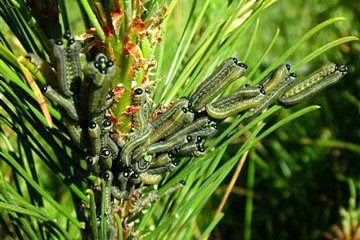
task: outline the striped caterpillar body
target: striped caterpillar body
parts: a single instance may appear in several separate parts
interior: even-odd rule
[[[98,54],[95,61],[87,64],[84,69],[84,74],[85,76],[84,83],[81,90],[82,102],[82,108],[86,110],[89,116],[96,116],[103,112],[104,105],[109,99],[109,91],[111,87],[112,83],[112,78],[114,77],[116,68],[112,61],[108,60],[103,54]]]
[[[116,72],[115,64],[102,53],[97,54],[94,61],[88,62],[81,73],[79,54],[82,45],[72,39],[69,32],[65,32],[63,39],[52,40],[53,56],[56,61],[56,70],[57,78],[54,78],[54,72],[50,65],[35,56],[30,54],[28,58],[49,81],[43,89],[45,95],[62,108],[68,131],[75,144],[86,150],[88,154],[86,161],[90,171],[104,178],[106,182],[106,201],[105,210],[108,224],[112,226],[112,198],[129,200],[135,197],[136,205],[141,208],[141,203],[135,190],[141,189],[140,184],[157,184],[162,181],[166,173],[175,171],[182,157],[201,157],[205,155],[204,141],[217,133],[216,122],[221,119],[246,111],[246,118],[250,118],[259,114],[272,104],[276,103],[286,106],[294,105],[309,98],[329,86],[336,83],[348,70],[346,66],[337,66],[330,62],[295,85],[296,75],[289,72],[290,68],[289,64],[282,64],[273,71],[257,86],[251,86],[245,84],[228,95],[222,96],[215,100],[227,87],[246,73],[247,65],[239,62],[234,58],[226,59],[215,69],[211,75],[198,85],[188,99],[182,98],[177,99],[170,107],[155,118],[149,117],[152,105],[151,94],[148,90],[152,85],[145,83],[132,89],[131,98],[130,106],[136,106],[138,110],[132,116],[132,132],[124,134],[113,128],[113,122],[117,116],[106,110],[111,107],[115,99],[112,89],[112,81]],[[114,228],[110,229],[109,235],[113,235]]]
[[[249,114],[245,117],[247,118],[251,118],[259,114],[268,107],[275,102],[283,95],[288,91],[291,86],[295,83],[296,79],[296,74],[292,73],[286,77],[286,78],[279,82],[279,83],[269,95],[264,95],[264,98],[259,105],[254,108],[250,109]]]
[[[310,98],[315,95],[319,92],[328,87],[336,83],[348,72],[348,68],[344,65],[340,66],[339,67],[332,63],[328,63],[312,74],[294,86],[288,91],[278,100],[279,104],[286,106],[289,106],[297,104]]]
[[[81,47],[80,43],[71,38],[70,32],[64,34],[64,40],[59,39],[50,41],[53,47],[53,54],[55,58],[57,63],[56,67],[58,79],[57,85],[62,94],[66,96],[66,97],[70,97],[73,93],[71,90],[71,85],[72,83],[80,81],[81,75],[80,60],[79,58]]]
[[[241,77],[246,73],[247,65],[243,63],[239,63],[235,58],[229,58],[222,63],[210,76],[199,85],[191,96],[189,100],[193,103],[195,112],[201,110],[205,105],[209,103],[218,95],[223,91],[225,87],[232,83],[232,82]]]

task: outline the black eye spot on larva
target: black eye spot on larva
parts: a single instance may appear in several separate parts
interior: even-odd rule
[[[94,161],[92,157],[91,156],[87,156],[86,158],[86,162],[87,161],[89,165],[93,165]]]
[[[196,139],[196,142],[200,142],[202,139],[199,135]]]
[[[192,102],[189,101],[188,104],[188,108],[191,109],[192,107]]]
[[[111,175],[107,172],[104,173],[104,178],[106,181],[109,180],[110,176]]]
[[[204,149],[201,145],[200,148],[198,150],[201,152],[205,152],[205,147]]]
[[[174,157],[173,154],[169,153],[168,154],[169,159],[170,158]]]
[[[188,110],[186,109],[188,108],[183,107],[182,110],[185,114]]]
[[[101,151],[101,154],[106,157],[110,156],[111,152],[107,149],[105,149]]]
[[[137,179],[139,176],[139,174],[138,173],[134,173],[132,176],[133,179]]]
[[[189,134],[186,138],[189,143],[192,139],[192,138]]]
[[[198,151],[201,147],[201,143],[199,142],[198,142],[196,144]]]
[[[287,64],[285,65],[288,70],[292,69],[291,68],[290,64]]]
[[[290,77],[292,78],[296,78],[298,76],[294,73],[290,73]]]
[[[100,56],[98,59],[99,62],[101,63],[105,63],[106,62],[106,58],[104,56]]]
[[[106,62],[106,66],[108,67],[112,67],[114,64],[114,62],[110,60]]]
[[[89,124],[89,128],[92,129],[96,128],[97,124],[95,122],[91,121]]]
[[[96,68],[100,68],[100,63],[96,61],[94,63],[94,67]]]
[[[56,39],[55,42],[56,45],[62,45],[63,43],[64,42],[60,39]]]
[[[238,64],[238,62],[236,58],[234,57],[232,58],[231,58],[235,64]]]
[[[106,100],[109,100],[113,98],[113,92],[112,91],[108,93],[106,97]]]
[[[68,45],[74,44],[75,42],[75,40],[74,39],[70,39],[69,41],[68,39]]]
[[[112,122],[110,119],[105,119],[103,122],[103,126],[106,127],[107,127],[111,126]]]
[[[244,84],[245,89],[246,88],[250,87],[250,85],[248,84]]]
[[[134,94],[137,95],[141,95],[143,92],[144,91],[140,88],[138,88],[134,90]]]
[[[173,165],[178,166],[179,165],[179,161],[177,160],[173,160],[172,163]]]
[[[70,30],[66,30],[64,34],[63,33],[63,38],[69,40],[71,38],[71,34]]]
[[[244,63],[239,63],[238,66],[242,68],[246,69],[249,67]]]
[[[179,182],[181,183],[179,184],[185,185],[187,183],[183,180]]]
[[[42,93],[45,93],[47,91],[48,87],[46,86],[42,86],[41,89]]]
[[[129,178],[130,173],[126,171],[124,172],[123,173],[123,177],[127,178],[128,176]]]
[[[102,74],[106,74],[107,72],[107,70],[105,69],[101,69],[98,71]]]
[[[260,93],[261,93],[265,95],[266,93],[263,85],[259,85]]]

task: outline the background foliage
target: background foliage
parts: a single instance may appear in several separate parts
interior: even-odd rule
[[[232,142],[217,138],[208,142],[217,149],[204,158],[183,164],[180,170],[161,184],[159,192],[163,192],[178,180],[186,178],[187,184],[183,190],[154,204],[135,226],[146,239],[205,239],[211,234],[210,239],[317,239],[321,238],[352,239],[359,237],[360,151],[360,75],[359,42],[347,42],[356,39],[348,39],[342,43],[333,44],[334,48],[325,52],[324,46],[335,39],[350,36],[359,36],[360,22],[360,6],[353,1],[238,1],[164,1],[169,7],[171,14],[163,24],[162,42],[156,49],[158,66],[151,78],[158,81],[155,102],[169,102],[177,96],[188,94],[196,83],[208,75],[219,62],[229,56],[234,56],[248,64],[248,80],[258,81],[276,61],[291,63],[300,78],[326,62],[346,63],[351,70],[341,82],[310,101],[290,109],[271,108],[264,116],[249,123],[242,123],[225,137]],[[8,75],[11,64],[1,61],[0,109],[1,119],[1,179],[1,206],[0,233],[2,237],[14,238],[14,230],[20,233],[16,236],[32,236],[31,227],[39,239],[54,236],[61,238],[80,238],[81,234],[77,226],[81,223],[80,201],[88,198],[84,195],[87,185],[74,177],[82,169],[71,161],[81,163],[76,153],[67,139],[56,111],[50,107],[57,128],[49,130],[44,127],[45,122],[19,72]],[[231,170],[247,149],[251,150],[221,215],[214,215],[232,176]],[[15,36],[19,36],[14,27],[1,22],[1,37],[11,48],[16,56],[24,55],[29,46],[21,47]],[[65,1],[73,35],[79,35],[85,31],[77,1]],[[337,20],[298,45],[305,33],[322,22],[335,17],[345,17],[346,21]],[[266,137],[262,137],[284,120],[290,120],[293,112],[301,114],[310,112],[278,129]],[[241,19],[250,10],[254,10],[243,24],[233,27],[228,19]],[[234,124],[239,118],[221,124],[220,129],[224,131]],[[310,53],[320,49],[320,55],[310,61],[305,58]],[[285,60],[280,57],[294,46],[298,48]],[[19,2],[1,0],[1,7]],[[312,103],[320,105],[320,109],[313,111],[317,107],[307,107]],[[62,149],[66,149],[69,159],[63,158]],[[272,112],[277,112],[263,122],[259,122]],[[15,219],[15,225],[10,225],[10,219]],[[22,39],[21,44],[32,41]],[[31,179],[40,185],[30,184]],[[21,173],[21,167],[28,175]]]

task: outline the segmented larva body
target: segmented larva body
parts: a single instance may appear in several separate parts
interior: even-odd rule
[[[130,167],[131,159],[132,154],[135,149],[146,141],[150,136],[153,133],[154,129],[150,124],[148,127],[142,135],[139,135],[133,139],[130,140],[124,147],[121,153],[121,159],[122,165],[126,167]]]
[[[336,83],[348,72],[348,68],[343,65],[339,67],[332,63],[330,63],[325,65],[317,71],[313,73],[308,77],[307,77],[301,82],[297,84],[284,94],[283,97],[278,100],[279,104],[289,106],[297,104],[310,98],[326,88]]]
[[[191,141],[191,137],[188,135],[183,135],[171,140],[167,140],[158,142],[153,144],[149,146],[144,149],[148,154],[152,154],[156,153],[169,151],[177,147],[185,144],[190,141]]]
[[[263,95],[264,97],[256,107],[249,110],[249,114],[245,117],[247,118],[251,118],[259,114],[268,107],[275,102],[283,95],[287,92],[290,87],[295,83],[296,79],[296,74],[292,73],[291,74],[281,81],[279,83],[274,89],[271,93],[270,95]]]
[[[44,86],[42,89],[42,91],[45,95],[48,98],[52,101],[56,103],[62,107],[65,111],[68,116],[69,117],[75,121],[79,121],[79,116],[74,105],[72,101],[64,97],[58,93],[49,85],[48,86]]]
[[[260,81],[260,86],[263,86],[264,88],[264,94],[271,95],[272,91],[275,90],[278,85],[289,75],[290,65],[288,64],[283,64],[278,67],[271,73],[261,82]]]
[[[148,172],[143,172],[145,173],[140,173],[140,178],[142,183],[143,182],[145,184],[149,184],[151,185],[158,184],[163,178],[164,173],[160,173],[152,174]]]
[[[189,100],[193,103],[195,112],[201,110],[205,105],[209,103],[218,95],[224,90],[224,88],[230,84],[237,79],[241,77],[246,73],[247,65],[243,63],[239,63],[235,58],[229,58],[222,63],[213,73],[196,88],[195,92],[191,95]]]
[[[81,48],[81,44],[73,39],[65,39],[66,43],[59,39],[56,40],[51,42],[53,46],[53,54],[55,58],[57,63],[56,67],[58,79],[58,86],[61,93],[68,97],[72,96],[71,85],[73,82],[80,81],[81,75],[80,61],[79,57]]]
[[[133,92],[133,96],[132,101],[133,105],[141,107],[140,108],[140,110],[135,113],[133,119],[133,126],[137,134],[142,133],[146,129],[149,124],[149,119],[148,121],[150,107],[149,106],[149,105],[145,90],[141,87],[137,87]]]
[[[192,123],[186,126],[182,129],[175,133],[171,135],[166,138],[167,141],[176,139],[182,136],[186,136],[200,129],[209,125],[209,121],[208,117],[202,117],[196,120]]]
[[[305,79],[294,86],[285,93],[283,97],[287,97],[292,96],[303,91],[318,82],[322,80],[326,77],[333,73],[334,73],[337,68],[336,64],[332,63],[328,63],[322,66],[322,67],[305,78]]]
[[[115,66],[112,61],[108,60],[103,54],[98,54],[96,57],[96,61],[88,63],[84,68],[85,78],[81,93],[82,99],[82,105],[84,109],[87,109],[89,116],[95,116],[103,112],[105,102],[109,101],[109,91],[112,84],[112,78],[114,77],[116,70]]]
[[[216,102],[209,104],[206,105],[206,113],[213,118],[218,119],[223,119],[235,114],[236,114],[248,109],[253,108],[259,105],[259,103],[263,100],[265,95],[261,93],[254,97],[242,100],[242,101],[233,102],[227,103],[229,102],[221,101],[220,103]]]
[[[185,124],[191,123],[194,117],[194,113],[188,109],[189,101],[185,99],[179,99],[172,107],[172,108],[162,114],[150,124],[155,128],[153,132],[147,140],[146,139],[145,145],[149,145],[156,142],[161,139],[166,137],[177,131]]]
[[[96,121],[91,121],[88,126],[88,133],[90,137],[90,151],[92,155],[97,155],[99,154],[102,147],[101,140],[101,129],[99,125],[99,124],[96,123]]]

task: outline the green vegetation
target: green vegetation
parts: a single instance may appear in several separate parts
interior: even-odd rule
[[[282,62],[290,63],[300,78],[329,61],[349,65],[349,73],[339,83],[310,100],[290,109],[274,106],[249,122],[242,115],[221,122],[219,134],[207,141],[207,155],[201,158],[184,159],[176,172],[167,176],[157,187],[160,196],[181,180],[186,180],[185,187],[155,202],[147,210],[137,215],[132,228],[121,224],[125,220],[114,213],[117,240],[130,235],[130,239],[352,239],[360,238],[360,60],[360,45],[355,36],[360,36],[360,6],[353,1],[279,1],[269,0],[253,1],[167,0],[134,1],[68,0],[50,1],[0,0],[0,224],[0,237],[6,239],[86,239],[89,234],[106,240],[106,223],[102,219],[98,230],[94,206],[101,208],[104,217],[105,191],[94,192],[91,188],[95,182],[104,189],[105,182],[88,170],[80,150],[74,146],[61,119],[60,109],[48,102],[47,109],[38,105],[42,98],[37,84],[44,83],[45,77],[20,57],[32,52],[52,63],[48,39],[60,37],[66,28],[74,35],[85,40],[85,45],[99,49],[115,60],[118,68],[113,86],[121,83],[127,90],[121,101],[111,109],[122,124],[117,129],[129,133],[131,116],[123,113],[130,103],[131,81],[135,80],[139,85],[144,78],[157,82],[153,100],[156,105],[168,104],[180,96],[188,96],[197,84],[208,76],[218,64],[228,57],[234,56],[249,66],[247,74],[229,87],[226,93],[247,82],[257,83]],[[151,64],[156,59],[156,67],[134,69],[132,62],[139,56]],[[142,21],[135,22],[138,15],[144,22],[148,35],[140,37],[144,30]],[[91,222],[90,232],[83,231],[86,218]],[[142,12],[139,3],[144,2],[147,11]],[[232,190],[229,197],[224,200],[226,189]],[[91,37],[95,30],[98,38],[94,41]],[[155,187],[150,186],[144,190],[149,193]],[[93,27],[92,32],[83,33]]]

